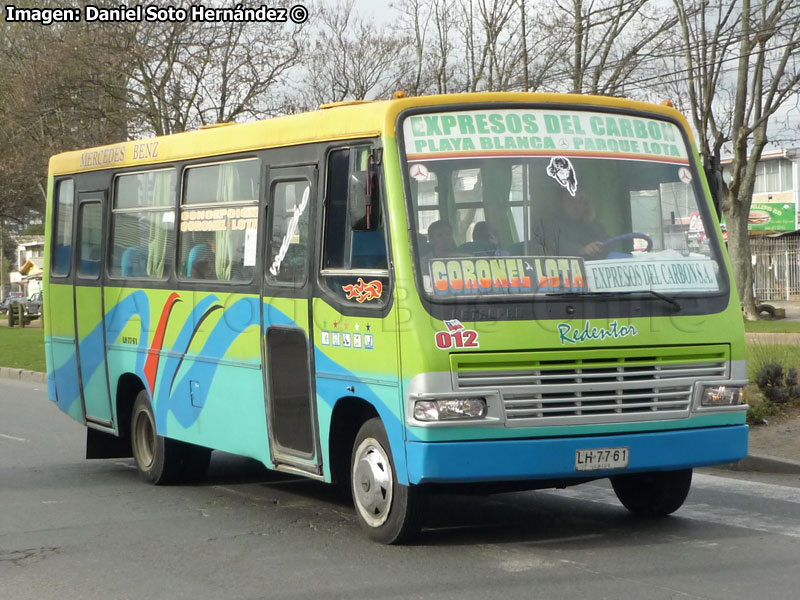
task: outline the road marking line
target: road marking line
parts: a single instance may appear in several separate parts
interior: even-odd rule
[[[800,538],[800,520],[781,516],[775,517],[769,514],[711,505],[703,503],[687,502],[674,513],[675,518],[681,518],[726,526],[746,529],[796,538]],[[555,492],[544,492],[549,495],[562,497],[566,496],[575,499],[622,508],[613,490],[594,485],[583,485],[569,488]],[[771,484],[754,484],[759,486],[784,487]],[[703,488],[702,482],[698,487]]]
[[[693,473],[692,487],[696,485],[700,488],[729,491],[733,491],[740,494],[761,499],[777,500],[800,504],[800,488],[779,485],[775,484],[752,481],[698,473]]]
[[[11,440],[26,443],[30,440],[13,436],[0,433],[0,437]]]

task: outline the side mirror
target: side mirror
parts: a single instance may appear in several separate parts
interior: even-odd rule
[[[359,170],[359,152],[351,152],[349,187],[349,203],[350,223],[352,231],[372,231],[378,228],[381,222],[380,211],[380,198],[376,165],[380,162],[378,150],[374,150],[367,155],[365,169]]]

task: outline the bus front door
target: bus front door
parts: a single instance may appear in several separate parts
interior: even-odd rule
[[[271,459],[275,467],[286,466],[316,475],[321,474],[319,443],[316,414],[313,339],[310,299],[311,295],[310,262],[315,248],[309,225],[316,193],[317,167],[311,165],[269,169],[269,198],[265,255],[266,263],[262,291],[262,349],[265,368],[266,410]]]
[[[78,248],[76,259],[76,276],[74,286],[74,296],[76,335],[76,349],[78,361],[79,380],[84,413],[87,422],[105,428],[113,428],[113,421],[106,363],[106,351],[102,285],[102,248],[105,193],[101,192],[79,194],[78,213]]]

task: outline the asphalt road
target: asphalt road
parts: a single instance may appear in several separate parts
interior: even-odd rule
[[[489,497],[438,496],[434,501],[422,536],[414,546],[386,547],[369,542],[359,531],[352,509],[329,486],[272,473],[253,461],[215,453],[209,478],[199,486],[153,487],[140,482],[131,460],[84,461],[84,430],[49,402],[41,386],[0,380],[0,599],[173,599],[337,598],[580,599],[783,599],[797,597],[797,562],[800,555],[800,490],[798,477],[731,479],[723,472],[699,472],[687,503],[675,516],[652,522],[629,517],[604,481],[562,491],[527,492]]]

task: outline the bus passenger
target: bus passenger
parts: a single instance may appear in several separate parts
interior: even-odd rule
[[[472,235],[472,241],[461,245],[458,250],[474,256],[501,256],[508,255],[508,252],[502,249],[495,231],[489,223],[485,221],[479,221],[473,226]]]
[[[456,251],[456,245],[454,240],[452,228],[448,222],[442,219],[431,223],[428,228],[428,236],[430,256],[435,257],[444,257],[453,256]]]
[[[553,223],[557,236],[556,242],[557,248],[556,254],[564,256],[579,256],[589,259],[598,259],[605,258],[607,251],[603,242],[609,237],[601,224],[597,222],[595,208],[580,188],[574,196],[562,190],[561,212]]]

